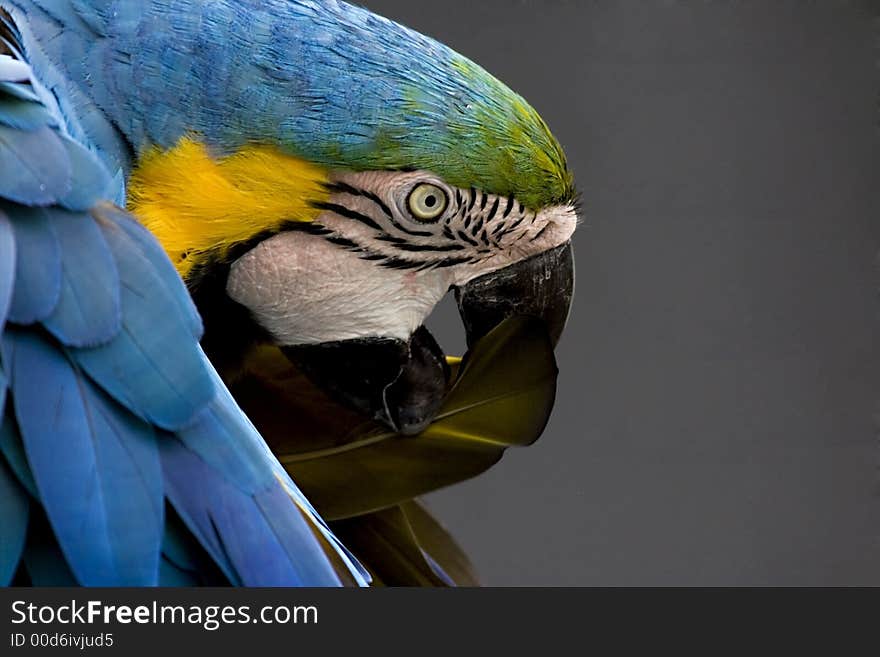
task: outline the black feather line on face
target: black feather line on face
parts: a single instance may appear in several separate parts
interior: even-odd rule
[[[463,231],[456,231],[459,238],[473,246],[478,246],[478,242],[477,242],[469,235]]]
[[[383,231],[382,227],[370,217],[340,204],[323,201],[311,202],[310,205],[316,209],[329,211],[344,217],[356,220],[378,231]]]
[[[376,194],[367,190],[360,189],[346,183],[339,182],[327,183],[323,186],[330,192],[338,192],[366,198],[375,203],[389,219],[393,219],[392,212],[385,202]]]
[[[486,218],[487,222],[492,220],[498,210],[500,199],[499,197],[496,197],[494,202]]]
[[[472,186],[469,191],[469,201],[467,205],[467,211],[470,212],[473,208],[477,198],[477,190]]]
[[[395,243],[394,246],[401,250],[411,252],[441,252],[465,250],[467,248],[459,244],[453,244],[437,245],[404,243]]]
[[[408,244],[409,242],[407,239],[392,235],[378,235],[375,240],[385,242],[396,244]]]
[[[502,220],[508,217],[514,205],[514,197],[511,195],[507,197],[507,204],[502,216]]]

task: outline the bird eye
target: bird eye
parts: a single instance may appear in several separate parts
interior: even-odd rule
[[[407,202],[410,211],[415,218],[420,221],[431,221],[437,219],[446,210],[448,203],[446,192],[438,186],[427,183],[422,183],[413,188],[408,197]]]

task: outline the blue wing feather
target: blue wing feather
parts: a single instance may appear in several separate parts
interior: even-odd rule
[[[181,441],[191,450],[223,475],[226,480],[245,492],[252,493],[267,487],[273,481],[273,473],[266,460],[261,458],[252,441],[242,439],[249,431],[249,427],[240,421],[235,407],[224,404],[220,400],[216,400],[201,411],[193,423],[177,432]]]
[[[43,325],[64,344],[76,347],[87,347],[106,343],[119,333],[121,321],[119,276],[116,265],[100,229],[89,215],[55,208],[45,210],[61,248],[62,280],[60,298],[51,315],[43,321]]]
[[[303,516],[311,515],[308,509],[299,507],[291,508],[289,493],[282,485],[276,485],[254,495],[254,499],[263,516],[292,562],[296,564],[300,582],[309,581],[309,573],[325,571],[328,565],[320,558],[321,552],[317,549],[302,552],[301,547],[304,543],[315,540],[310,526],[305,523],[297,522],[291,516],[295,514]],[[353,559],[349,553],[345,556]]]
[[[212,519],[226,551],[235,567],[245,586],[269,586],[273,585],[301,586],[308,579],[300,576],[289,555],[253,498],[224,482],[218,489],[219,494],[212,508]],[[326,583],[336,585],[340,583],[324,564],[327,575],[334,578]]]
[[[155,584],[162,540],[164,520],[164,491],[155,433],[151,427],[122,409],[94,389],[93,401],[96,409],[96,424],[105,426],[98,434],[99,440],[96,444],[96,455],[100,469],[113,553],[117,566],[117,583]]]
[[[161,443],[160,452],[168,500],[176,510],[183,522],[232,584],[240,583],[233,566],[224,550],[209,513],[211,505],[211,492],[209,488],[216,476],[198,456],[186,449],[176,441],[169,440]]]
[[[16,246],[15,275],[15,287],[8,319],[18,324],[27,325],[44,319],[51,314],[58,302],[61,291],[61,252],[57,237],[47,216],[42,208],[18,208],[15,212],[16,220],[13,224]]]
[[[152,234],[141,224],[137,222],[126,212],[110,204],[102,204],[92,212],[106,223],[113,223],[124,231],[132,241],[131,248],[138,252],[143,259],[151,265],[153,274],[163,283],[164,290],[178,308],[179,314],[189,327],[193,338],[200,339],[203,332],[202,322],[194,303],[178,273]]]
[[[122,329],[113,340],[98,348],[72,351],[73,357],[113,397],[149,421],[165,429],[174,430],[192,421],[194,415],[215,396],[214,385],[202,362],[190,328],[177,310],[181,304],[173,300],[172,293],[163,284],[150,262],[144,258],[127,232],[112,224],[101,227],[116,259],[122,285]]]
[[[5,323],[11,303],[14,288],[15,276],[15,255],[16,247],[13,226],[0,208],[0,331]],[[0,402],[0,413],[2,413],[2,402]]]

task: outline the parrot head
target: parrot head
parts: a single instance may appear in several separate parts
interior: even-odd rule
[[[403,433],[418,433],[431,421],[440,405],[450,377],[445,355],[423,324],[432,309],[447,292],[454,291],[470,345],[510,315],[532,315],[542,320],[554,345],[564,328],[573,292],[573,258],[570,240],[577,223],[574,184],[561,147],[537,112],[522,98],[477,65],[435,41],[369,12],[339,3],[327,3],[320,13],[309,3],[281,3],[287,13],[278,19],[286,37],[273,45],[271,62],[246,49],[227,56],[238,63],[214,74],[225,80],[222,112],[197,99],[184,111],[185,131],[145,127],[144,150],[128,184],[130,209],[157,235],[190,288],[205,321],[204,349],[228,377],[256,343],[274,344],[319,386],[336,398]]]

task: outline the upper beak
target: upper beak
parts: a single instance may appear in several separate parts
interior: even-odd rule
[[[558,342],[567,320],[574,290],[574,261],[571,241],[567,242],[555,248],[491,273],[479,277],[454,290],[465,329],[469,347],[504,320],[515,315],[533,316],[543,321],[554,345]]]

